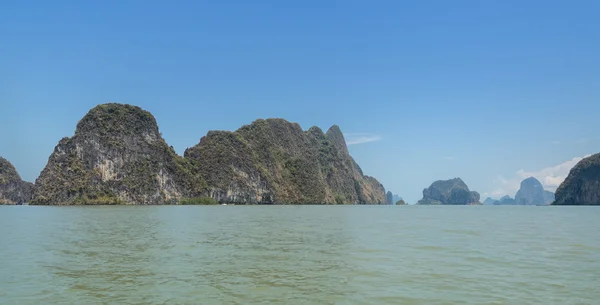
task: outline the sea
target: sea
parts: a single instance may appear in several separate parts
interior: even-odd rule
[[[0,304],[351,304],[600,304],[600,207],[510,206],[301,206],[284,205],[263,206],[228,205],[224,206],[0,206]]]

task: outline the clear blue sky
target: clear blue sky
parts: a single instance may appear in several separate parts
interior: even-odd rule
[[[279,117],[300,123],[306,130],[314,124],[324,129],[337,123],[345,133],[364,134],[379,141],[350,145],[350,151],[366,173],[379,179],[386,188],[414,203],[434,180],[462,177],[472,190],[499,195],[504,191],[514,196],[514,191],[497,179],[517,180],[517,170],[539,171],[600,150],[600,1],[201,1],[11,1],[0,1],[0,77],[1,129],[0,154],[11,161],[26,180],[34,181],[60,138],[72,135],[77,122],[92,106],[110,101],[134,104],[154,113],[166,140],[181,153],[212,129],[233,130],[258,118]]]

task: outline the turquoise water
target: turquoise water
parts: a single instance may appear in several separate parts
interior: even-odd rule
[[[436,206],[153,206],[61,207],[1,206],[0,211],[0,304],[600,304],[600,207]]]

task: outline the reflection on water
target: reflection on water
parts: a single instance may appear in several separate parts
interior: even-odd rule
[[[0,304],[105,303],[138,304],[275,304],[465,304],[591,304],[600,298],[600,244],[598,240],[600,209],[551,207],[426,207],[306,206],[114,207],[0,207]]]

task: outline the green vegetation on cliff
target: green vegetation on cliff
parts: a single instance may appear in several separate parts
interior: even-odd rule
[[[373,178],[364,176],[348,153],[344,138],[339,127],[333,126],[325,135],[319,127],[313,127],[304,132],[298,124],[288,122],[282,119],[259,119],[249,125],[244,126],[234,132],[222,131],[212,131],[202,138],[199,144],[186,150],[184,156],[195,164],[197,170],[209,185],[208,195],[222,202],[308,204],[324,204],[385,203],[385,192],[382,185]]]
[[[214,199],[210,197],[203,196],[203,197],[186,198],[182,198],[178,203],[180,205],[216,205],[220,203]]]

